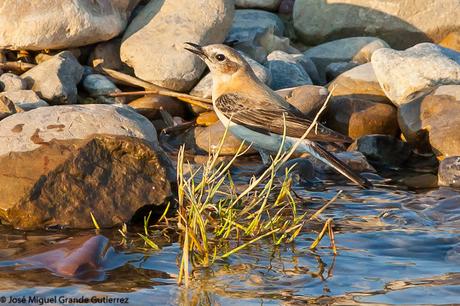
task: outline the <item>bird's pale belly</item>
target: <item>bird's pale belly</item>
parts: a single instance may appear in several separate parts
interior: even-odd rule
[[[228,126],[228,130],[236,137],[244,140],[246,144],[251,144],[255,149],[262,150],[270,152],[277,152],[282,144],[282,136],[273,134],[269,135],[263,134],[242,126],[229,121],[225,116],[218,111],[216,113],[223,125],[226,127]],[[293,139],[287,137],[285,141],[285,150],[289,149],[293,143]]]

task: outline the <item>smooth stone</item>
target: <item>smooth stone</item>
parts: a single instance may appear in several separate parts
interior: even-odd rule
[[[276,14],[262,10],[246,9],[236,9],[231,28],[225,40],[227,42],[236,41],[240,43],[254,40],[256,34],[264,33],[268,29],[273,29],[273,33],[278,36],[282,36],[284,31],[284,25],[281,19]]]
[[[440,162],[438,173],[439,186],[453,187],[457,188],[460,187],[460,156],[452,156],[446,158]]]
[[[333,62],[335,63],[331,63],[326,67],[325,71],[326,75],[326,79],[327,81],[331,81],[335,79],[340,75],[360,65],[354,62]]]
[[[190,92],[190,96],[191,95],[204,98],[212,98],[212,77],[210,73],[207,73]],[[256,61],[247,56],[240,52],[240,53],[250,66],[259,80],[266,84],[268,84],[271,80],[271,75],[269,70],[264,66],[260,64]]]
[[[460,129],[460,85],[445,85],[437,88],[429,95],[417,99],[409,103],[403,104],[398,110],[398,121],[404,136],[407,141],[417,147],[422,151],[426,151],[428,146],[436,154],[439,159],[450,156],[460,156],[460,135],[458,132]]]
[[[57,0],[39,0],[29,1],[3,0],[0,9],[0,48],[24,50],[63,49],[88,45],[102,41],[108,40],[118,35],[125,29],[131,10],[138,4],[139,0],[114,1],[108,0],[89,1],[85,0],[76,0],[68,2]]]
[[[414,95],[440,85],[460,84],[460,53],[454,51],[431,43],[422,43],[403,51],[398,51],[386,48],[378,50],[372,55],[372,64],[377,78],[383,90],[388,97],[397,107],[414,99]]]
[[[198,125],[205,126],[209,126],[219,121],[219,119],[214,111],[206,111],[208,112],[201,113],[197,116],[196,120],[196,124]]]
[[[313,119],[324,104],[329,94],[328,90],[325,87],[313,85],[303,85],[303,86],[287,89],[278,90],[277,93],[281,96],[288,102],[295,107],[300,111],[308,118]]]
[[[307,73],[301,64],[291,55],[282,51],[274,51],[268,55],[265,65],[270,72],[271,78],[270,86],[273,90],[277,90],[305,85],[313,85],[312,81]]]
[[[325,80],[321,77],[315,64],[311,59],[307,57],[302,54],[292,54],[293,58],[302,66],[309,76],[313,83],[317,85],[326,83],[325,82]]]
[[[293,14],[294,26],[300,39],[308,45],[314,45],[322,42],[354,35],[359,36],[374,36],[379,37],[388,42],[393,48],[404,49],[421,42],[433,41],[438,42],[451,31],[460,27],[460,2],[456,1],[437,0],[427,1],[401,0],[388,1],[376,0],[296,0]]]
[[[291,15],[293,11],[294,7],[295,0],[282,0],[279,6],[278,13],[282,15]]]
[[[21,75],[22,78],[28,83],[30,88],[38,94],[43,99],[52,104],[75,104],[77,101],[77,85],[81,80],[83,73],[83,68],[77,61],[72,53],[68,51],[63,51],[54,56],[50,59],[38,65]]]
[[[123,35],[120,53],[121,60],[134,69],[135,75],[144,80],[169,89],[182,92],[189,91],[197,82],[205,69],[205,65],[200,58],[184,49],[184,42],[191,42],[203,45],[223,42],[231,26],[234,12],[234,1],[224,0],[215,0],[201,1],[199,6],[195,1],[181,0],[166,0],[162,1],[150,1],[132,21]],[[186,17],[183,12],[187,12]]]
[[[411,188],[418,189],[423,189],[434,188],[438,187],[438,178],[436,175],[427,173],[428,174],[423,174],[416,176],[406,177],[401,180],[401,183]]]
[[[128,105],[133,108],[137,112],[151,120],[159,119],[161,118],[160,109],[162,109],[167,112],[172,116],[185,117],[186,111],[184,102],[182,102],[172,97],[165,96],[159,95],[147,95],[130,102]]]
[[[54,106],[11,115],[0,122],[1,136],[5,141],[0,144],[0,183],[2,218],[15,227],[23,229],[43,228],[56,225],[75,228],[94,228],[89,212],[93,213],[101,227],[109,227],[129,221],[135,212],[145,205],[162,205],[171,194],[169,182],[175,177],[171,164],[159,145],[153,125],[144,117],[134,112],[131,108],[108,105],[74,105],[70,106]]]
[[[24,111],[28,111],[36,108],[50,106],[47,102],[41,99],[34,91],[30,90],[19,90],[15,91],[9,91],[0,93],[0,95],[7,98],[12,101],[16,108],[18,108]]]
[[[123,104],[125,101],[125,97],[112,97],[106,96],[109,94],[122,92],[108,77],[100,74],[89,74],[84,76],[81,83],[83,87],[90,97],[96,98],[99,103],[110,104],[119,103]]]
[[[326,69],[329,64],[336,62],[355,62],[359,64],[363,64],[371,61],[371,56],[376,50],[389,47],[385,41],[375,37],[350,37],[321,44],[311,48],[304,52],[304,56],[312,59],[315,64],[322,79],[326,80]]]
[[[396,136],[399,130],[397,115],[397,110],[394,106],[387,104],[374,102],[357,98],[346,96],[340,96],[332,98],[324,116],[328,126],[332,129],[337,131],[354,139],[358,138],[365,135],[376,134],[382,134]]]
[[[121,41],[120,37],[115,39],[97,44],[91,53],[88,60],[88,66],[96,67],[100,63],[103,67],[119,71],[123,69],[123,63],[120,58],[120,53]]]
[[[355,67],[341,74],[328,85],[328,89],[331,91],[333,96],[343,96],[363,99],[374,102],[382,102],[389,103],[390,101],[380,86],[371,63],[367,63]]]
[[[281,166],[277,171],[276,175],[282,177],[286,174],[286,170],[290,170],[289,174],[292,178],[292,176],[297,176],[300,181],[311,181],[316,178],[314,165],[312,163],[308,158],[295,158],[289,160],[285,163],[281,165]]]
[[[220,121],[205,127],[201,127],[199,126],[194,129],[194,133],[193,146],[195,146],[199,149],[209,153],[216,151],[221,140],[225,133],[226,128]],[[242,141],[234,136],[228,131],[220,153],[221,156],[232,156],[237,153]],[[249,147],[245,144],[241,152]],[[251,149],[246,153],[252,153],[255,151]]]
[[[27,83],[21,77],[16,75],[12,73],[5,73],[0,75],[0,90],[3,91],[14,91],[23,90],[27,89]]]
[[[6,97],[2,95],[0,95],[0,120],[1,120],[9,116],[18,112],[14,104],[11,100]]]
[[[460,31],[455,31],[457,32],[452,32],[447,35],[439,44],[440,46],[454,50],[458,52],[460,52]]]
[[[280,4],[281,0],[235,0],[235,4],[237,8],[246,9],[257,9],[273,11],[277,10]]]
[[[410,157],[411,149],[408,144],[390,135],[368,135],[358,138],[348,149],[348,151],[359,151],[364,154],[371,164],[375,164],[381,166],[391,166],[389,167],[399,166],[405,162]]]

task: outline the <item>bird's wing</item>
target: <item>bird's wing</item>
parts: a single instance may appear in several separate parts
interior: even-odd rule
[[[215,100],[215,106],[222,114],[233,121],[233,122],[260,133],[267,134],[271,133],[276,134],[283,135],[285,127],[286,129],[286,136],[301,138],[313,121],[299,116],[283,106],[265,99],[259,99],[256,101],[252,98],[239,94],[223,94]],[[317,127],[313,128],[307,138],[314,141],[333,142],[351,142],[350,138],[332,130],[318,123]]]

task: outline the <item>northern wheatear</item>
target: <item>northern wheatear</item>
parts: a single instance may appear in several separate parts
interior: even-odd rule
[[[229,131],[237,137],[250,144],[261,153],[264,164],[268,162],[268,154],[277,152],[282,144],[283,136],[285,140],[285,151],[293,146],[312,124],[311,120],[305,118],[301,112],[296,109],[258,79],[249,65],[239,53],[230,47],[220,44],[202,46],[192,43],[186,43],[192,48],[184,48],[198,55],[209,67],[213,82],[212,93],[213,107],[218,117],[224,126],[228,126]],[[355,173],[345,164],[314,141],[329,142],[350,142],[349,138],[318,123],[317,128],[311,131],[310,135],[297,148],[297,152],[306,152],[330,166],[343,175],[360,186],[367,188],[373,186],[368,180]]]

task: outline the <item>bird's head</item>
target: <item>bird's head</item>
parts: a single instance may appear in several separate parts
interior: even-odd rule
[[[252,71],[249,65],[243,57],[235,50],[225,45],[221,44],[214,44],[205,46],[201,46],[193,43],[187,42],[188,47],[184,48],[187,50],[197,55],[206,63],[210,70],[213,76],[213,78],[217,76],[230,76],[242,70],[248,70],[248,69]]]

